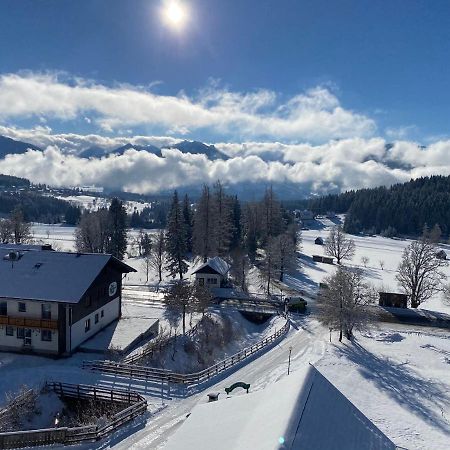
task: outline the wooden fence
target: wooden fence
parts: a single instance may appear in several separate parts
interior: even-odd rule
[[[290,323],[288,319],[283,327],[271,335],[247,348],[199,372],[188,374],[180,374],[167,370],[110,361],[83,361],[83,369],[91,370],[99,372],[148,381],[155,381],[173,383],[187,385],[197,385],[209,380],[220,373],[221,373],[253,355],[283,336],[289,331]]]
[[[145,358],[152,355],[155,350],[153,347],[145,347],[139,352],[135,354],[129,356],[123,359],[122,364],[135,364]],[[191,328],[186,332],[185,336],[193,336],[196,332],[199,326],[200,320]],[[168,337],[165,342],[161,342],[161,348],[165,347],[171,343],[172,339],[175,339],[175,336],[171,337]]]
[[[112,416],[104,426],[100,427],[93,425],[71,428],[65,427],[13,432],[4,433],[0,433],[0,449],[6,449],[57,444],[69,445],[83,442],[100,440],[116,430],[121,426],[147,411],[147,402],[145,398],[134,392],[117,390],[110,390],[93,386],[85,385],[77,385],[54,382],[50,382],[45,385],[47,389],[52,390],[60,396],[63,397],[128,404],[129,406]]]

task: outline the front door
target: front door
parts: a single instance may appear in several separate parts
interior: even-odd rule
[[[24,345],[27,346],[31,346],[31,329],[27,329],[27,327],[24,331]]]

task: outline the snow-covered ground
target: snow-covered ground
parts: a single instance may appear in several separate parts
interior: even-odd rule
[[[76,196],[57,196],[56,198],[67,201],[86,210],[95,211],[101,208],[107,208],[110,206],[111,200],[107,198],[90,195],[80,195]],[[124,202],[128,215],[136,211],[141,212],[146,207],[151,209],[151,204],[146,202],[128,201]]]

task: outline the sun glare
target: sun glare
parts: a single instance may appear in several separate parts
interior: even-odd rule
[[[164,3],[162,13],[163,18],[165,23],[171,28],[176,30],[180,30],[184,26],[186,22],[188,17],[188,13],[187,8],[184,4],[177,0],[169,0]]]

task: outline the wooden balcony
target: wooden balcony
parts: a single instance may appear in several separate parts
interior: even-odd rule
[[[46,329],[57,330],[58,328],[58,320],[49,320],[32,318],[22,317],[0,316],[0,325],[16,326],[17,327]]]

